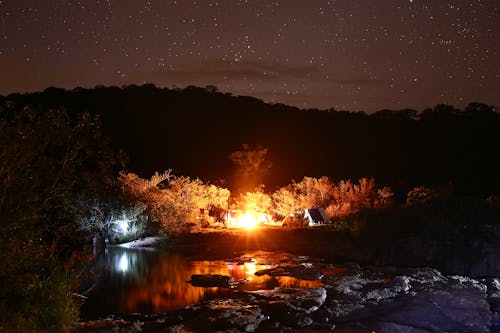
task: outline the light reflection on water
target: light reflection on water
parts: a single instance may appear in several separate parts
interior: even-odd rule
[[[309,281],[288,277],[255,276],[254,272],[272,267],[266,263],[272,263],[274,258],[278,264],[284,255],[259,252],[245,254],[245,262],[227,262],[222,260],[208,261],[193,261],[178,253],[166,253],[157,251],[137,250],[111,247],[97,260],[92,273],[93,279],[89,283],[94,285],[82,309],[83,318],[90,319],[115,314],[136,312],[149,313],[168,311],[182,308],[187,305],[197,303],[205,299],[228,296],[232,291],[227,288],[211,288],[195,287],[188,283],[193,274],[218,274],[231,276],[235,281],[247,281],[236,286],[237,290],[247,290],[270,289],[277,287],[302,287],[307,288],[321,286],[320,281]],[[266,258],[266,262],[262,262],[262,258]]]

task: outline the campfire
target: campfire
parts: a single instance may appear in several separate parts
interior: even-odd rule
[[[248,210],[240,211],[236,210],[232,210],[228,215],[227,220],[227,225],[231,227],[237,228],[248,229],[253,229],[259,226],[259,224],[266,222],[268,218],[267,214],[259,212]]]

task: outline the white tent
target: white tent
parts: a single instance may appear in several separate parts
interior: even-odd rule
[[[330,223],[330,221],[324,209],[322,208],[308,208],[310,209],[305,209],[304,215],[304,219],[307,219],[308,221],[309,226],[315,226],[322,225]]]

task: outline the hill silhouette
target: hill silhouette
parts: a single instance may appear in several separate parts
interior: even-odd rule
[[[493,107],[479,103],[471,103],[462,111],[445,104],[418,112],[414,110],[382,110],[372,114],[333,110],[300,109],[282,104],[268,104],[259,99],[218,92],[216,87],[158,88],[151,84],[141,86],[111,87],[98,86],[93,89],[78,88],[67,90],[51,87],[41,92],[0,97],[0,106],[9,101],[19,108],[29,105],[45,108],[63,107],[73,114],[85,111],[102,116],[104,132],[112,138],[115,147],[124,149],[130,156],[129,170],[147,177],[157,170],[173,169],[174,174],[194,177],[231,187],[234,168],[229,158],[231,153],[242,148],[242,144],[266,148],[273,166],[265,179],[266,187],[270,190],[306,176],[328,176],[334,180],[374,176],[379,184],[388,185],[401,193],[417,185],[452,186],[458,194],[500,194],[500,116]]]

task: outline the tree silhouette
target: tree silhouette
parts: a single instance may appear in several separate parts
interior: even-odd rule
[[[230,154],[231,161],[237,166],[236,175],[236,188],[242,192],[249,192],[259,185],[263,183],[264,178],[269,172],[272,166],[272,162],[267,158],[268,150],[265,148],[261,148],[251,149],[250,145],[246,144],[242,145],[243,150],[236,151]]]

